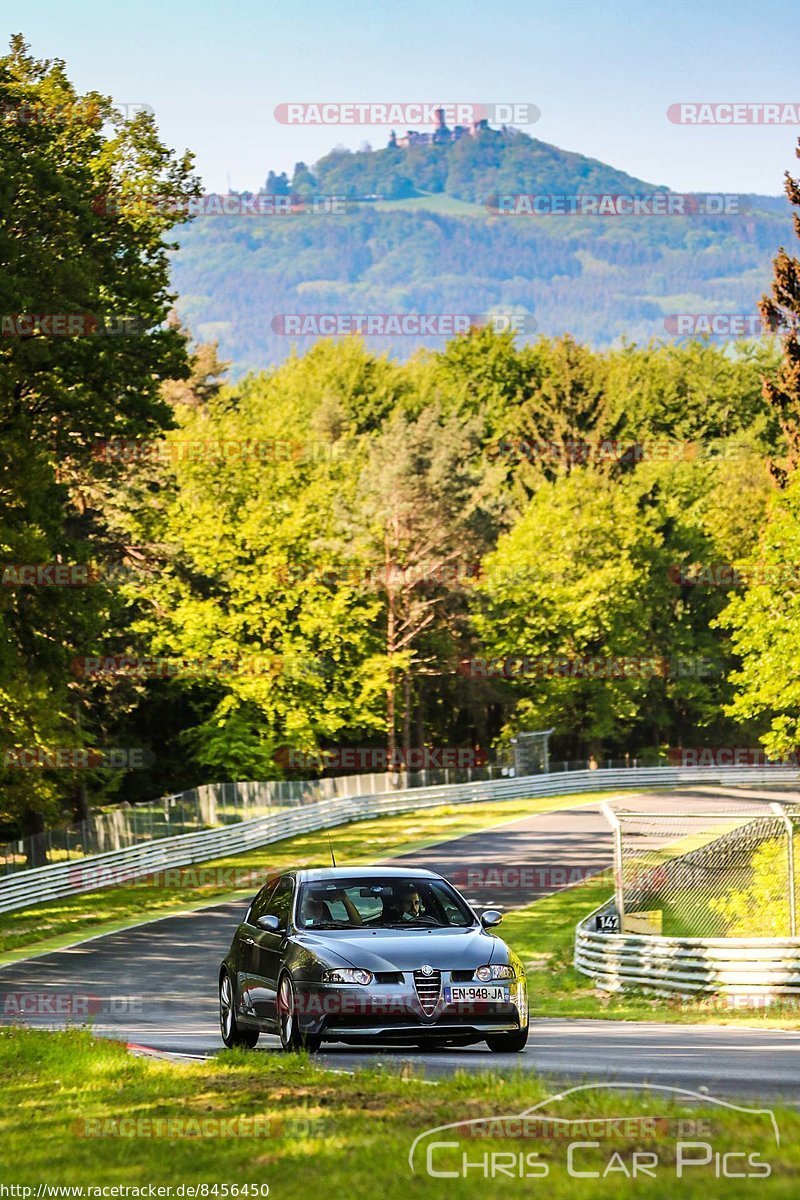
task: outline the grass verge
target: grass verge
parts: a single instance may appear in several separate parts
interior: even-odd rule
[[[53,901],[0,915],[0,965],[163,916],[254,894],[267,874],[292,867],[330,865],[329,837],[338,863],[351,865],[381,860],[541,812],[577,807],[598,801],[599,793],[445,806],[364,821],[294,837],[238,854]],[[76,859],[75,870],[83,870],[83,863]]]
[[[186,1065],[131,1057],[120,1043],[96,1041],[83,1032],[53,1033],[13,1029],[0,1031],[0,1181],[37,1190],[38,1185],[143,1187],[207,1185],[206,1197],[235,1195],[230,1188],[252,1185],[279,1200],[307,1200],[310,1187],[357,1200],[496,1196],[539,1188],[551,1200],[610,1196],[628,1181],[644,1197],[708,1197],[723,1187],[725,1196],[795,1196],[800,1159],[800,1114],[775,1108],[780,1146],[769,1115],[687,1100],[665,1091],[585,1090],[546,1105],[546,1116],[580,1122],[573,1127],[540,1120],[527,1126],[526,1137],[465,1137],[462,1129],[426,1137],[417,1147],[412,1174],[408,1159],[413,1141],[425,1131],[455,1122],[515,1115],[550,1097],[555,1089],[529,1073],[457,1075],[427,1087],[414,1075],[399,1076],[377,1068],[349,1074],[328,1072],[304,1057],[267,1052],[225,1052],[215,1059]],[[432,1177],[426,1169],[427,1148],[436,1140],[457,1144],[430,1150],[433,1170],[456,1171],[456,1177]],[[719,1179],[722,1153],[740,1156],[726,1161],[728,1170],[762,1177]],[[634,1152],[644,1156],[650,1173],[631,1178]],[[583,1142],[574,1152],[572,1176],[568,1167],[568,1143]],[[615,1118],[614,1123],[588,1128],[581,1121]],[[680,1154],[697,1162],[677,1173]],[[713,1148],[704,1164],[698,1141]],[[598,1172],[596,1178],[576,1177],[576,1172]],[[487,1156],[501,1153],[500,1167]]]

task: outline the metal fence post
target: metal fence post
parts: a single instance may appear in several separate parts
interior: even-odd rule
[[[619,918],[619,929],[620,933],[624,932],[625,903],[624,898],[624,885],[622,863],[622,828],[618,816],[609,803],[604,801],[600,806],[601,811],[608,821],[612,829],[614,853],[614,874],[615,900]]]
[[[797,936],[795,878],[794,844],[793,845],[794,830],[793,823],[782,804],[778,802],[772,802],[769,808],[781,819],[787,834],[787,859],[789,904],[790,936],[793,938]]]

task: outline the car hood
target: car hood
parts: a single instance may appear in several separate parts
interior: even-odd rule
[[[329,931],[324,934],[304,933],[298,940],[321,960],[332,956],[346,960],[350,965],[375,972],[412,971],[427,963],[440,970],[471,969],[491,961],[503,943],[479,928],[466,929],[430,930]]]

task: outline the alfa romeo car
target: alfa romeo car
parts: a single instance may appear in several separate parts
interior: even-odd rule
[[[267,881],[248,908],[219,971],[220,1026],[224,1045],[254,1047],[261,1033],[278,1034],[285,1050],[318,1050],[322,1042],[468,1045],[484,1040],[493,1052],[522,1051],[529,1035],[526,979],[521,961],[493,931],[503,914],[490,909],[479,916],[447,880],[431,871],[357,867],[291,871]]]

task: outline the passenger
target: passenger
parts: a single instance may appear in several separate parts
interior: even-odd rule
[[[304,926],[318,926],[329,922],[331,918],[327,905],[319,897],[309,894],[304,898],[302,913]]]

